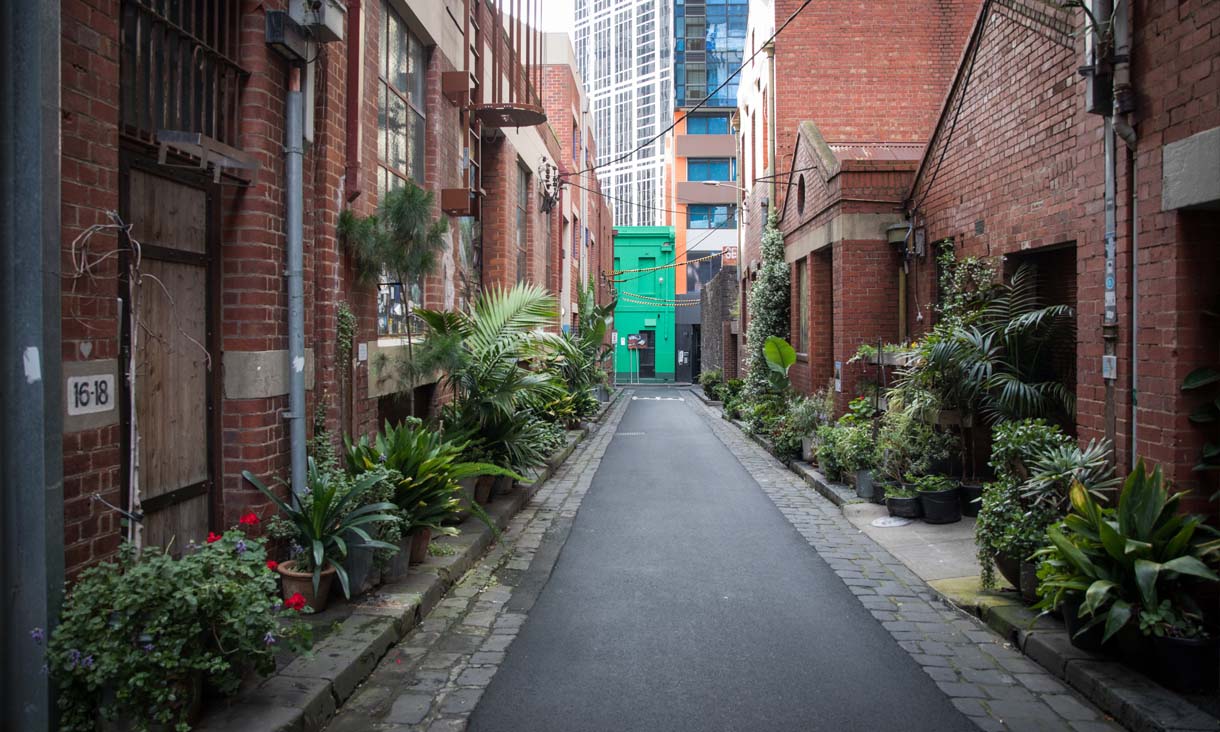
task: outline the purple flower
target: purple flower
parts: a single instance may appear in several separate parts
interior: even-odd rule
[[[81,654],[79,650],[75,649],[71,649],[68,653],[68,659],[69,669],[74,668],[81,662]]]
[[[32,640],[37,644],[41,644],[45,638],[45,634],[42,628],[36,627],[31,629],[29,634]]]
[[[268,646],[274,645],[277,641],[277,640],[273,632],[268,631],[264,637],[264,643]]]
[[[153,643],[150,642],[145,644],[142,647],[145,652],[150,652],[150,653],[154,651],[155,647]]]
[[[245,553],[247,549],[246,543],[242,540],[238,540],[235,546],[235,550],[237,554],[241,555]]]
[[[94,660],[92,655],[87,655],[81,662],[82,666],[87,669],[92,669],[94,665]]]
[[[300,555],[304,552],[304,547],[295,541],[290,544],[289,550],[290,556],[294,558]]]

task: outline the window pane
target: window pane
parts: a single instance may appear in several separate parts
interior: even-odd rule
[[[425,120],[423,116],[411,111],[413,127],[410,137],[410,145],[411,165],[410,174],[412,179],[422,186],[425,180]]]
[[[389,140],[387,162],[388,166],[404,175],[407,171],[407,108],[405,102],[395,94],[389,93],[389,101],[388,120]]]
[[[383,161],[387,160],[388,150],[387,125],[387,91],[385,85],[378,83],[378,131],[377,136],[378,156],[379,160]]]
[[[411,61],[410,68],[410,102],[422,113],[425,106],[425,97],[424,86],[426,66],[426,51],[421,43],[414,36],[410,36]]]

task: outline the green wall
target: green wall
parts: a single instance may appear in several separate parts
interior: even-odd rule
[[[627,348],[628,335],[644,333],[649,336],[654,365],[654,376],[639,376],[641,382],[670,382],[674,380],[676,348],[675,329],[675,307],[670,304],[645,304],[651,299],[672,303],[675,298],[675,268],[668,267],[650,272],[629,272],[616,277],[619,296],[615,311],[614,328],[616,335],[614,362],[617,380],[621,384],[636,379],[642,361],[646,365],[648,355]],[[673,227],[617,227],[614,236],[614,270],[631,270],[672,264],[675,259],[675,235]]]

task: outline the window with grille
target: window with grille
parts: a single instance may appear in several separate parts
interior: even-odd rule
[[[227,145],[237,148],[240,95],[249,73],[238,64],[242,16],[239,0],[123,0],[120,9],[120,115],[123,133],[154,144],[160,130],[198,133]]]

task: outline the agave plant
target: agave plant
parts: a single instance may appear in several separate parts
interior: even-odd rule
[[[1081,484],[1096,495],[1119,484],[1110,461],[1112,446],[1108,440],[1090,440],[1084,449],[1073,443],[1049,447],[1045,452],[1032,456],[1029,476],[1022,486],[1023,498],[1033,504],[1060,507],[1066,502],[1068,489],[1074,484]]]
[[[354,481],[347,481],[342,474],[321,470],[311,456],[307,466],[307,494],[301,498],[294,497],[291,503],[284,501],[248,470],[242,473],[243,477],[274,502],[287,521],[294,527],[297,541],[304,549],[301,558],[312,572],[314,591],[318,591],[322,571],[328,567],[334,568],[346,597],[351,597],[348,576],[342,564],[350,548],[359,547],[394,551],[396,547],[372,537],[367,530],[379,524],[398,520],[392,513],[396,507],[393,503],[381,502],[362,504],[362,497],[386,476],[383,471],[376,471],[361,476]],[[361,540],[361,544],[350,544],[345,537],[353,535]]]
[[[359,476],[384,470],[394,477],[394,503],[404,514],[407,533],[424,528],[443,534],[457,534],[456,530],[443,525],[460,510],[459,481],[465,478],[484,475],[501,475],[520,479],[519,475],[493,464],[463,461],[464,445],[448,442],[438,432],[425,428],[417,421],[409,421],[396,427],[387,422],[382,432],[372,441],[363,436],[355,444],[345,438],[346,467],[350,475]],[[488,522],[486,515],[475,509],[477,516]]]
[[[1104,507],[1079,481],[1070,490],[1072,510],[1066,518],[1047,532],[1051,545],[1036,554],[1043,559],[1037,609],[1056,609],[1070,593],[1082,598],[1080,613],[1090,618],[1081,632],[1100,624],[1104,629],[1103,642],[1110,639],[1137,616],[1141,609],[1157,610],[1165,599],[1177,607],[1193,609],[1191,599],[1184,591],[1187,580],[1220,581],[1208,564],[1214,561],[1219,550],[1215,531],[1204,525],[1202,516],[1178,514],[1178,504],[1183,493],[1171,495],[1166,488],[1159,466],[1149,473],[1141,459],[1125,482],[1116,507]]]

